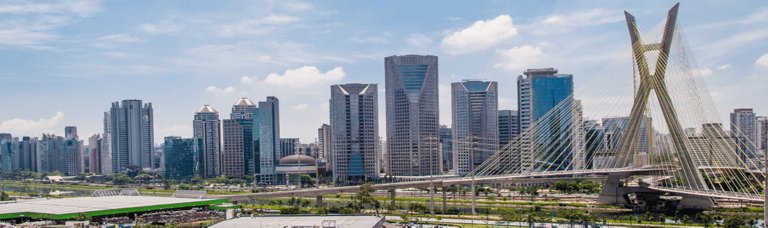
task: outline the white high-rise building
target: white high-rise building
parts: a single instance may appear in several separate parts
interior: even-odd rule
[[[331,129],[329,124],[323,124],[318,130],[318,136],[317,141],[319,147],[318,160],[325,160],[327,165],[328,170],[333,170],[332,152],[331,133]]]
[[[441,174],[440,167],[439,131],[438,86],[438,56],[405,55],[385,57],[386,127],[387,134],[388,174],[394,176],[424,176]]]
[[[498,89],[497,82],[491,81],[467,80],[465,81],[452,83],[452,120],[453,164],[458,175],[465,175],[473,170],[496,152],[499,148],[498,109]]]
[[[124,100],[121,102],[114,102],[109,112],[105,114],[105,137],[109,137],[109,149],[111,157],[111,173],[117,172],[126,171],[129,167],[134,167],[142,169],[148,169],[152,167],[152,154],[154,150],[154,140],[153,109],[151,103],[143,104],[141,100]]]
[[[758,140],[757,141],[757,145],[758,149],[762,150],[764,156],[768,161],[768,117],[764,116],[758,116],[757,118],[756,116],[757,122],[757,136]]]
[[[756,116],[752,108],[740,108],[734,110],[730,115],[730,123],[731,136],[737,143],[737,154],[743,161],[749,164],[749,160],[752,160],[758,157],[758,152],[757,143],[758,135],[756,123]]]
[[[361,184],[378,178],[377,161],[379,149],[378,120],[378,92],[376,84],[342,84],[331,86],[330,113],[330,125],[332,134],[333,168],[333,180],[336,185],[348,185]]]
[[[202,152],[203,158],[199,158],[201,167],[200,173],[202,177],[207,178],[218,176],[220,172],[221,140],[221,123],[218,112],[211,105],[204,105],[199,111],[195,113],[193,123],[193,137],[199,139],[202,143]]]

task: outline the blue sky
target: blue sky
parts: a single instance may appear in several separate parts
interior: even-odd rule
[[[191,136],[192,114],[204,104],[212,104],[226,119],[233,103],[244,95],[257,102],[272,94],[281,100],[281,137],[299,137],[306,142],[316,138],[316,129],[328,120],[329,85],[352,82],[380,84],[380,126],[384,126],[384,57],[397,54],[430,54],[439,56],[441,123],[450,125],[450,83],[464,79],[485,79],[499,81],[500,109],[516,109],[516,78],[525,68],[554,67],[562,72],[574,74],[577,90],[615,59],[628,59],[629,43],[622,10],[628,10],[637,16],[640,26],[649,30],[661,22],[673,2],[665,1],[267,1],[0,1],[0,90],[4,94],[0,114],[0,132],[37,136],[43,132],[62,133],[65,125],[78,125],[82,138],[101,131],[103,114],[113,101],[131,98],[152,102],[155,108],[156,140],[168,135]],[[697,71],[707,83],[720,116],[725,120],[730,109],[753,106],[759,114],[768,115],[768,79],[768,1],[682,1],[679,20],[698,63]]]

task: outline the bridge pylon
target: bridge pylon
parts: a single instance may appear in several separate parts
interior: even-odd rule
[[[707,185],[692,157],[691,151],[686,144],[686,137],[664,80],[667,68],[667,63],[674,35],[677,18],[679,3],[676,3],[668,12],[661,42],[657,43],[644,43],[633,15],[625,11],[625,15],[633,50],[634,60],[636,64],[640,79],[635,95],[628,123],[621,137],[621,141],[614,152],[615,167],[627,167],[634,157],[632,152],[636,145],[636,139],[642,123],[649,121],[646,116],[647,108],[651,91],[655,93],[672,140],[673,146],[679,157],[682,171],[678,172],[686,186],[694,190],[706,191]],[[621,186],[621,179],[629,177],[630,173],[618,173],[609,175],[599,199],[600,203],[623,204],[627,199],[623,196],[636,190]],[[681,202],[682,206],[701,207],[709,207],[714,206],[712,199],[696,199],[689,197],[690,201],[684,198]],[[652,73],[645,53],[658,51],[658,56]],[[649,157],[651,154],[653,147],[649,147]]]

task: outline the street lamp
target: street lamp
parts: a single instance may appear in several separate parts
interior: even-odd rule
[[[434,178],[433,174],[434,172],[434,165],[433,167],[434,159],[434,151],[430,151],[430,159],[429,163],[430,169],[430,176],[429,195],[430,214],[434,215],[434,188],[435,188],[433,180]],[[436,147],[434,141],[439,138],[432,136],[430,137],[426,137],[424,138],[430,140],[428,141],[429,149],[433,149],[437,150],[438,147]]]

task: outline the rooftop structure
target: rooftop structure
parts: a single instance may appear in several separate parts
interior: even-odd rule
[[[224,199],[199,199],[145,196],[129,196],[119,195],[117,196],[89,197],[81,197],[58,199],[52,199],[21,201],[14,203],[0,204],[0,219],[29,218],[59,220],[73,219],[78,217],[81,213],[92,217],[163,210],[192,207],[208,206],[228,202]]]

